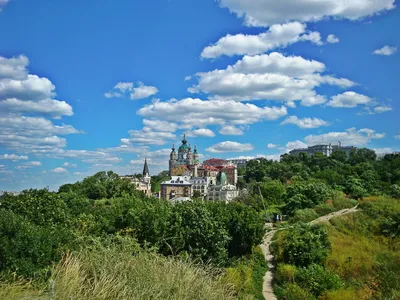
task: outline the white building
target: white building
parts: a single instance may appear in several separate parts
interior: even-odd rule
[[[216,185],[216,177],[212,177],[208,176],[210,177],[193,177],[188,180],[192,185],[193,192],[197,191],[200,193],[201,197],[205,197],[204,198],[207,196],[208,188],[208,187],[212,185]]]
[[[349,158],[351,152],[356,149],[356,147],[350,146],[342,146],[339,142],[339,145],[334,145],[330,144],[326,145],[321,144],[319,145],[310,146],[307,148],[295,149],[290,151],[289,154],[292,155],[299,155],[300,153],[304,153],[310,156],[318,152],[323,154],[328,157],[332,155],[333,152],[337,151],[341,151],[345,152],[348,158]]]
[[[207,196],[207,200],[212,201],[222,201],[229,202],[239,196],[239,192],[235,185],[216,185],[214,186],[209,186]]]
[[[148,167],[146,158],[145,161],[143,171],[143,177],[141,178],[140,179],[133,175],[130,175],[120,176],[120,178],[125,180],[129,180],[131,184],[135,185],[137,191],[138,190],[144,192],[147,196],[151,196],[151,178]]]
[[[192,183],[190,181],[190,177],[188,176],[172,176],[170,180],[162,182],[161,185],[161,198],[167,200],[173,199],[179,197],[192,197],[193,195]]]

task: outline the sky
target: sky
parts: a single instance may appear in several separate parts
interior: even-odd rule
[[[380,154],[400,150],[400,124],[398,118],[400,87],[399,83],[400,55],[400,13],[395,0],[279,0],[208,0],[196,1],[178,0],[116,1],[108,0],[62,1],[0,0],[0,190],[17,191],[28,188],[48,188],[55,190],[62,184],[75,182],[99,171],[111,170],[122,175],[141,172],[146,157],[152,176],[167,168],[172,144],[179,146],[185,132],[192,147],[196,144],[202,160],[210,158],[265,157],[273,160],[292,149],[322,143],[349,145],[374,149]]]

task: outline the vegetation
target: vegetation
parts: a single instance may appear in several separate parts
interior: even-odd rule
[[[239,184],[249,192],[229,204],[197,200],[173,205],[166,201],[147,197],[127,181],[121,180],[114,172],[101,172],[76,183],[61,186],[58,192],[44,190],[27,190],[16,196],[6,194],[0,198],[0,299],[102,299],[129,298],[152,299],[262,299],[262,281],[266,268],[264,257],[258,247],[265,233],[264,222],[284,214],[290,224],[276,234],[271,248],[278,263],[275,284],[276,293],[279,298],[294,299],[399,299],[400,287],[396,280],[400,275],[400,201],[400,154],[391,154],[377,160],[374,151],[359,148],[347,158],[345,153],[335,152],[330,158],[318,153],[310,157],[303,155],[295,156],[283,155],[280,163],[262,159],[250,161],[245,169],[240,170],[242,177]],[[317,217],[341,209],[353,207],[358,203],[362,211],[356,214],[334,219],[329,224],[310,226],[305,224]],[[166,173],[161,173],[154,179],[153,190],[157,190],[160,182],[166,179]]]

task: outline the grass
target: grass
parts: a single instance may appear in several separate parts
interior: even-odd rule
[[[191,262],[173,258],[167,258],[156,254],[143,251],[138,252],[122,251],[120,247],[108,246],[110,247],[96,247],[66,254],[62,261],[54,267],[48,284],[48,288],[44,291],[35,290],[28,284],[0,284],[0,299],[32,299],[83,300],[130,299],[168,299],[172,300],[191,299],[235,299],[235,292],[231,284],[224,283],[220,280],[221,276],[218,271],[209,267],[197,265]]]

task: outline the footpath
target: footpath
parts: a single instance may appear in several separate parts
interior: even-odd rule
[[[266,226],[267,228],[271,228],[271,230],[266,233],[264,237],[263,242],[260,246],[264,254],[266,260],[268,264],[268,269],[264,276],[263,287],[263,295],[266,300],[277,300],[273,290],[273,286],[272,283],[275,265],[274,264],[274,258],[269,249],[272,239],[274,235],[278,230],[283,230],[291,228],[289,227],[281,229],[273,229],[272,223],[267,223]],[[308,223],[311,225],[324,222],[328,222],[333,218],[341,216],[359,211],[358,205],[352,208],[340,210],[318,218]]]

